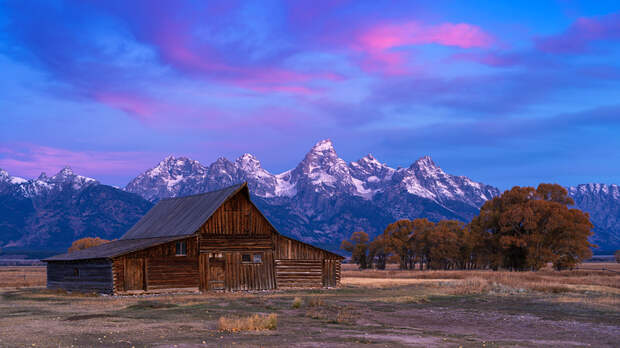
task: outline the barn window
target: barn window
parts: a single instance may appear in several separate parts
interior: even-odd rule
[[[262,254],[254,254],[253,257],[253,262],[256,263],[262,263]]]
[[[186,256],[187,254],[187,248],[186,241],[177,241],[176,244],[176,256]]]
[[[74,278],[75,277],[79,277],[79,270],[78,268],[74,268],[73,271]]]
[[[251,255],[249,254],[242,254],[242,262],[251,262]]]

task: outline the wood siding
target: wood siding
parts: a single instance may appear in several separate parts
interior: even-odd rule
[[[273,239],[274,239],[275,259],[286,260],[286,259],[293,260],[301,259],[310,260],[337,259],[341,259],[341,257],[316,247],[278,234],[274,234]]]
[[[187,248],[187,256],[176,256],[176,241],[170,242],[121,256],[114,259],[114,291],[119,292],[133,290],[147,290],[173,288],[198,288],[200,284],[200,276],[198,260],[198,248],[197,237],[192,237],[181,240],[186,242]],[[143,277],[143,286],[139,288],[133,286],[141,281],[139,277]],[[137,269],[137,265],[142,265],[142,273]],[[132,265],[132,270],[128,269],[128,265]]]
[[[71,291],[113,293],[113,286],[112,263],[108,260],[96,260],[64,261],[58,261],[48,262],[47,269],[47,287],[51,289],[62,289]]]
[[[325,259],[323,262],[323,287],[335,287],[340,285],[341,273],[341,260]]]
[[[225,286],[226,290],[264,290],[276,288],[273,255],[272,251],[262,252],[262,263],[242,262],[242,254],[253,254],[261,251],[248,251],[246,252],[229,252],[224,254],[225,264]]]
[[[264,217],[262,214],[246,196],[246,195],[240,192],[228,200],[219,208],[216,211],[200,229],[200,234],[211,237],[218,236],[222,237],[239,236],[243,236],[250,238],[261,236],[269,237],[275,231],[268,221]]]
[[[323,260],[316,260],[298,259],[296,260],[275,260],[277,288],[317,288],[323,286]]]

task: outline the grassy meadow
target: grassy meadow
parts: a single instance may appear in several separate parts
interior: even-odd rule
[[[617,347],[620,343],[620,264],[588,263],[576,270],[558,272],[546,269],[538,272],[440,271],[358,270],[353,265],[344,265],[342,286],[335,289],[273,291],[242,293],[189,293],[115,297],[90,294],[73,294],[45,289],[45,267],[0,267],[0,347],[253,347],[268,346],[291,347],[511,347],[561,347],[574,346]]]

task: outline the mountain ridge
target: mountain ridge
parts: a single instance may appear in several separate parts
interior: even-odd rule
[[[318,141],[294,168],[275,174],[263,168],[259,159],[247,152],[232,161],[222,157],[208,165],[184,156],[169,156],[133,179],[121,190],[100,184],[97,180],[75,174],[68,166],[49,178],[43,173],[38,178],[29,180],[12,176],[0,168],[0,202],[9,211],[25,211],[27,216],[24,221],[13,221],[13,225],[25,224],[32,237],[17,239],[23,243],[37,245],[35,227],[31,224],[42,211],[51,216],[64,215],[53,211],[53,200],[61,200],[57,208],[72,211],[76,214],[67,218],[72,221],[83,221],[88,218],[80,211],[76,211],[77,199],[84,190],[107,191],[107,200],[96,196],[97,204],[105,206],[111,202],[119,202],[128,216],[115,216],[107,212],[96,213],[99,219],[108,219],[118,230],[102,229],[104,237],[116,238],[123,234],[131,221],[137,221],[145,209],[163,198],[183,196],[215,190],[242,182],[247,182],[257,205],[282,233],[305,241],[336,250],[340,241],[355,230],[364,230],[372,236],[382,232],[386,225],[398,219],[425,217],[432,220],[453,219],[468,221],[477,214],[482,203],[502,193],[499,189],[464,177],[447,174],[428,156],[421,157],[405,168],[392,168],[369,154],[356,161],[347,162],[339,157],[331,140]],[[620,247],[620,194],[618,185],[585,184],[567,188],[579,208],[591,214],[596,233],[592,241],[607,248]],[[96,232],[97,227],[83,228],[73,226],[55,227],[56,234],[74,236]],[[0,246],[10,245],[3,234]],[[137,204],[140,209],[133,209],[126,204]],[[70,237],[60,237],[65,243]],[[132,196],[121,196],[121,191]],[[52,237],[43,234],[43,239]]]

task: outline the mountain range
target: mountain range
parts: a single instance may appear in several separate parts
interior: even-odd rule
[[[369,154],[357,161],[348,163],[338,156],[330,139],[317,143],[295,168],[278,174],[271,173],[263,168],[259,160],[250,154],[245,154],[233,161],[221,157],[207,167],[190,158],[170,156],[134,179],[123,190],[101,184],[93,179],[76,175],[68,167],[49,179],[43,173],[38,179],[28,180],[9,176],[7,172],[0,170],[0,246],[39,247],[66,247],[72,240],[86,236],[97,236],[110,239],[119,237],[155,203],[162,198],[183,196],[214,190],[247,180],[255,202],[279,231],[285,234],[335,251],[341,240],[354,231],[363,230],[374,236],[382,231],[386,225],[398,219],[424,217],[434,220],[447,219],[471,220],[484,202],[500,194],[497,188],[474,181],[466,177],[447,174],[427,156],[420,158],[407,168],[393,168],[379,161]],[[610,250],[620,247],[620,189],[617,185],[589,184],[568,188],[578,207],[590,213],[596,233],[592,240],[603,249]]]

